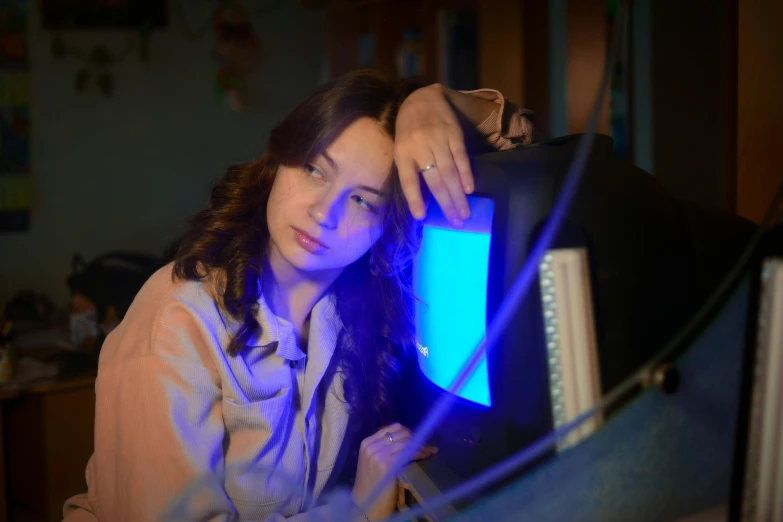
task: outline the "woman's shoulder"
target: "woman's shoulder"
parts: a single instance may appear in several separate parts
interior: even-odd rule
[[[217,304],[215,280],[212,276],[201,280],[184,280],[175,276],[173,263],[161,268],[143,285],[118,327],[107,337],[101,349],[100,366],[119,363],[126,360],[147,356],[167,357],[207,365],[215,356],[213,352],[221,350],[225,329],[224,319]]]
[[[217,277],[212,273],[201,279],[186,279],[178,277],[175,273],[175,263],[169,263],[152,275],[139,292],[129,310],[129,315],[134,306],[146,310],[161,310],[173,307],[183,306],[200,315],[213,311],[218,296],[217,283]]]

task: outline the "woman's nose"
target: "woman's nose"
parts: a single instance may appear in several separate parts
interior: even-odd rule
[[[327,193],[321,198],[316,201],[309,207],[308,212],[311,217],[321,226],[331,229],[336,228],[340,218],[339,198],[331,194]]]

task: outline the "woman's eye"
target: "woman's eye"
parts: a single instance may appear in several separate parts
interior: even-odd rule
[[[304,170],[307,175],[314,178],[320,179],[324,179],[325,177],[324,173],[320,169],[314,165],[310,164],[304,166]]]
[[[352,200],[358,204],[361,208],[370,212],[376,212],[376,207],[372,204],[362,197],[358,195],[353,195]]]

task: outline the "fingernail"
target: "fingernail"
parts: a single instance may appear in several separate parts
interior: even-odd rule
[[[470,216],[470,212],[469,208],[465,207],[461,207],[459,213],[460,211],[460,217],[464,220],[468,219]]]
[[[415,219],[420,220],[424,219],[425,215],[423,208],[419,207],[417,207],[412,213]]]
[[[453,217],[451,220],[453,226],[457,227],[461,227],[463,226],[463,222],[460,218],[456,217]]]
[[[472,194],[474,190],[474,186],[471,184],[469,184],[465,186],[465,192],[468,194]]]

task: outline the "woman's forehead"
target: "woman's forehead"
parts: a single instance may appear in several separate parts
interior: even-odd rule
[[[353,181],[362,183],[380,188],[389,176],[393,162],[393,142],[380,124],[369,118],[360,118],[348,126],[326,149],[323,156],[340,175],[349,178]]]

